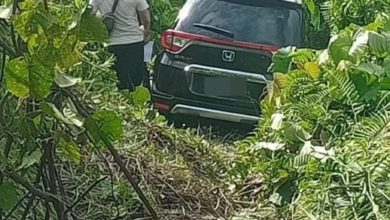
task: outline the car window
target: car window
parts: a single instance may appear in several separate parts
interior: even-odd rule
[[[279,46],[284,46],[291,45],[300,46],[302,25],[299,10],[293,8],[283,7],[273,4],[250,5],[224,0],[188,0],[180,13],[178,23],[176,29],[182,31],[214,37],[223,38],[227,37],[192,25],[198,23],[212,26],[228,30],[234,34],[234,39],[237,40]]]

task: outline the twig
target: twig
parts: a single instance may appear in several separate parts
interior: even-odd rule
[[[56,150],[53,144],[51,152],[51,158],[53,161],[53,169],[55,177],[57,181],[58,185],[61,195],[62,200],[65,200],[65,189],[62,180],[61,176],[57,168],[54,163],[54,155],[56,154]],[[65,212],[63,211],[64,218],[66,219],[68,218]],[[62,206],[62,210],[66,209],[66,207]],[[73,220],[77,220],[77,217],[76,219]]]
[[[13,137],[9,134],[7,134],[6,139],[6,143],[4,149],[4,155],[7,159],[8,158],[11,148],[13,141]]]
[[[126,168],[121,159],[118,152],[116,151],[111,143],[104,135],[100,135],[101,140],[102,140],[110,152],[113,156],[116,163],[117,163],[127,179],[145,206],[149,213],[152,217],[153,220],[158,220],[158,218],[157,214],[149,202],[140,188],[136,182],[132,177],[128,169]]]
[[[33,186],[25,179],[23,177],[12,171],[5,171],[6,176],[10,178],[16,183],[21,185],[28,190],[34,195],[40,198],[51,202],[54,203],[67,204],[59,198],[57,196],[50,193],[44,192],[41,190]]]
[[[10,94],[8,92],[4,92],[6,93],[2,95],[4,96],[0,99],[0,125],[5,126],[5,124],[3,116],[3,111],[4,107],[3,109],[4,103],[5,103],[7,98],[8,98]]]
[[[31,207],[33,206],[33,202],[34,202],[36,196],[35,195],[31,195],[31,196],[28,201],[25,209],[22,215],[21,220],[25,220],[30,211]]]
[[[43,204],[45,208],[45,220],[50,220],[50,214],[51,208],[49,202],[46,200],[44,200]],[[42,176],[42,180],[43,188],[44,190],[48,189],[48,183],[46,171],[45,169],[42,169],[42,173],[45,175]],[[42,158],[42,164],[46,163],[45,162],[44,158],[43,160]]]
[[[41,178],[44,179],[43,175],[44,173],[44,160],[42,157],[41,159],[37,175],[36,176],[34,185],[39,183]],[[31,195],[31,196],[22,215],[22,220],[25,220],[32,206],[36,196],[35,195]]]
[[[150,214],[154,220],[158,220],[158,218],[157,214],[149,202],[140,188],[136,182],[132,177],[130,173],[126,167],[123,163],[117,151],[116,151],[111,143],[104,135],[101,134],[99,135],[104,144],[109,150],[112,155],[113,155],[115,162],[119,165],[120,169],[125,175],[126,178],[133,188]],[[71,92],[67,91],[67,96],[71,99],[77,110],[83,117],[88,117],[89,113],[85,109],[80,103],[78,99]],[[88,135],[89,140],[93,140],[89,134]]]
[[[153,174],[151,174],[152,176],[165,185],[173,191],[176,196],[178,196],[180,200],[182,200],[183,203],[187,205],[187,209],[188,207],[191,211],[191,207],[188,203],[174,188],[174,187],[164,180],[158,176]]]
[[[85,192],[82,193],[72,205],[67,208],[67,210],[65,210],[65,214],[72,210],[87,194],[101,182],[105,180],[106,179],[107,179],[106,175],[105,177],[103,177],[97,180],[91,185],[87,188]]]
[[[45,220],[50,220],[50,205],[46,200],[44,204],[45,208]]]
[[[54,148],[53,147],[53,141],[52,139],[47,142],[47,143],[45,147],[45,156],[47,160],[48,171],[49,175],[49,180],[48,184],[50,189],[50,191],[53,195],[57,195],[57,184],[55,172],[54,158],[53,155]],[[65,219],[64,215],[63,214],[63,208],[62,204],[57,201],[54,201],[53,203],[56,210],[57,216],[59,220],[61,220]]]
[[[47,0],[43,0],[43,2],[45,10],[49,10],[48,5],[48,4]]]
[[[17,56],[21,55],[21,52],[19,50],[19,46],[18,46],[16,37],[14,25],[11,22],[11,28],[10,26],[11,32],[11,38],[13,45],[15,49],[15,54],[10,54],[10,56]],[[20,0],[15,0],[13,1],[12,10],[12,15],[15,15],[16,13],[19,1]]]
[[[2,59],[0,77],[0,89],[1,89],[5,70],[5,66],[6,58],[5,50],[3,47],[2,54]]]
[[[120,214],[119,207],[119,204],[116,198],[115,199],[114,188],[114,176],[111,168],[110,165],[109,161],[107,160],[99,149],[97,149],[97,152],[99,156],[103,161],[109,172],[110,177],[111,191],[111,195],[113,200],[114,200],[116,208],[117,214],[117,218]]]

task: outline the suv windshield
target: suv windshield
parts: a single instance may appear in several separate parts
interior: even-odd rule
[[[300,11],[299,9],[292,7],[286,7],[286,4],[269,3],[265,4],[265,1],[241,0],[188,0],[179,15],[178,23],[176,29],[185,32],[220,38],[228,38],[227,36],[204,27],[214,27],[231,32],[234,40],[280,46],[286,46],[291,45],[296,46],[300,46],[301,40],[302,25]]]

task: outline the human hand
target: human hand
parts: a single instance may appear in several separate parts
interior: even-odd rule
[[[146,43],[150,41],[150,33],[144,32],[144,42]]]

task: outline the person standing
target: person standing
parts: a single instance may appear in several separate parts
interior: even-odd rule
[[[144,43],[150,40],[150,18],[149,5],[146,0],[118,0],[117,6],[113,14],[115,21],[114,29],[110,33],[110,40],[108,50],[115,55],[116,59],[114,67],[117,73],[119,82],[118,87],[119,90],[125,90],[134,91],[136,86],[141,85],[144,79],[145,74],[144,51]],[[90,0],[90,4],[92,7],[94,12],[101,16],[103,16],[111,12],[114,4],[116,0]]]

